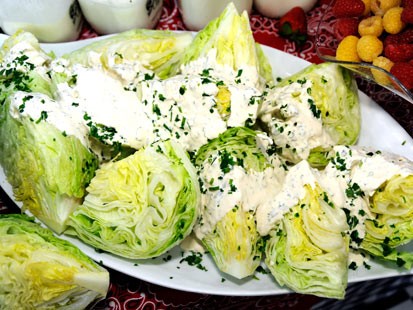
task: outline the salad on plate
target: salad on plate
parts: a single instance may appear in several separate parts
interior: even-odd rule
[[[354,78],[348,70],[334,63],[312,64],[293,75],[280,79],[275,78],[270,63],[261,46],[254,41],[246,12],[239,14],[231,3],[220,15],[197,34],[137,29],[106,37],[58,57],[43,50],[32,33],[21,31],[8,38],[0,51],[0,164],[13,190],[14,199],[56,234],[74,237],[96,249],[127,260],[145,260],[158,257],[179,246],[185,251],[209,254],[220,272],[234,279],[253,278],[258,270],[266,268],[278,284],[296,292],[340,299],[344,298],[350,269],[366,266],[369,258],[393,263],[396,268],[411,268],[413,253],[398,249],[413,239],[413,162],[398,155],[356,146],[361,130],[360,98]]]

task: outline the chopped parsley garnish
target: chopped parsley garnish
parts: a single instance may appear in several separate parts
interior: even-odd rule
[[[155,76],[154,72],[152,75],[147,73],[144,74],[144,79],[145,81],[152,80],[153,80]]]
[[[359,219],[357,217],[350,214],[350,210],[346,208],[343,208],[344,213],[345,212],[347,220],[347,224],[348,224],[350,229],[354,229],[358,224],[359,223]]]
[[[334,205],[332,201],[330,201],[328,196],[326,192],[323,192],[322,197],[323,195],[323,199],[330,207],[334,208]]]
[[[350,198],[364,197],[365,194],[364,193],[361,189],[359,185],[356,183],[352,183],[345,191],[347,197]]]
[[[193,252],[192,250],[191,254],[181,259],[180,262],[181,263],[185,262],[189,264],[188,265],[197,267],[198,269],[202,270],[207,271],[206,267],[205,267],[201,264],[202,262],[203,254],[198,252]]]
[[[121,53],[117,52],[115,52],[115,56],[120,57],[118,58],[123,59],[123,55]]]
[[[153,104],[152,109],[153,112],[159,116],[161,115],[161,112],[159,106],[157,104]]]
[[[68,81],[68,85],[71,86],[72,86],[76,85],[77,81],[77,75],[75,74],[76,75],[72,75],[70,79]]]
[[[230,179],[229,182],[230,188],[230,192],[228,193],[232,193],[237,191],[237,187],[236,187],[234,183],[233,185],[233,179]]]
[[[180,95],[184,95],[186,91],[186,87],[187,86],[183,85],[179,88],[179,91]]]
[[[358,267],[356,263],[355,262],[351,262],[348,267],[350,270],[356,270]]]
[[[347,170],[346,163],[345,159],[340,157],[337,151],[336,155],[337,156],[332,159],[332,164],[334,164],[335,168],[339,171],[345,171]]]
[[[40,117],[39,118],[36,122],[36,124],[40,123],[42,120],[46,120],[48,117],[48,113],[45,111],[41,111]]]
[[[231,155],[230,153],[225,150],[221,151],[220,154],[221,158],[220,156],[221,161],[220,164],[220,168],[223,173],[227,173],[231,170],[235,163],[234,159]]]
[[[314,102],[314,100],[310,99],[308,99],[308,101],[310,108],[311,111],[315,118],[316,117],[318,120],[321,116],[321,112],[318,108]]]

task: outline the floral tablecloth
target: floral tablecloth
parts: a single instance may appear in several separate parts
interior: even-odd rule
[[[128,276],[110,269],[111,283],[107,298],[94,305],[91,309],[302,309],[319,308],[338,309],[353,308],[363,300],[369,292],[374,292],[371,303],[362,306],[375,305],[380,309],[390,307],[401,298],[397,292],[406,287],[413,284],[413,277],[407,276],[397,278],[362,282],[349,285],[346,301],[339,303],[308,295],[290,294],[271,296],[240,297],[228,296],[218,296],[184,292],[162,287]],[[255,39],[259,43],[273,47],[314,63],[321,62],[315,51],[315,36],[318,23],[322,15],[323,9],[330,0],[320,0],[314,8],[308,12],[308,26],[309,36],[307,42],[301,47],[279,36],[277,26],[278,20],[266,18],[254,11],[251,13],[250,20]],[[359,88],[378,103],[404,127],[409,134],[413,137],[413,108],[411,104],[381,87],[357,78]],[[186,30],[177,5],[177,0],[164,0],[163,12],[156,29]],[[0,188],[0,213],[6,213],[21,212]],[[86,24],[79,39],[91,38],[98,35]],[[385,304],[380,298],[393,296],[393,302]],[[407,294],[402,298],[410,298]],[[399,299],[395,298],[396,294]]]

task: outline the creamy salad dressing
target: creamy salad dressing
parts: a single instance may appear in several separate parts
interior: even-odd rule
[[[46,54],[38,50],[33,46],[31,42],[25,40],[19,42],[12,46],[10,50],[4,56],[2,62],[2,66],[13,63],[15,59],[20,57],[24,55],[27,59],[26,62],[30,63],[37,67],[43,66],[46,62],[50,61],[50,57]],[[17,70],[25,72],[29,71],[26,66],[21,66],[16,68]]]
[[[357,232],[356,236],[362,240],[366,234],[364,223],[366,219],[374,219],[374,215],[369,208],[369,198],[373,196],[379,187],[394,176],[399,175],[404,177],[412,174],[411,162],[404,158],[392,154],[379,152],[371,152],[370,150],[355,146],[335,146],[333,149],[335,156],[334,160],[330,162],[324,170],[324,174],[330,178],[336,178],[341,185],[337,188],[333,187],[328,189],[331,192],[338,192],[340,189],[344,194],[344,202],[341,206],[349,212],[348,218],[353,218],[352,222],[356,224],[349,228],[351,232]],[[332,199],[336,199],[339,195],[332,195]]]
[[[109,73],[110,72],[116,74],[117,77],[122,80],[125,86],[132,85],[137,85],[143,80],[145,75],[153,75],[154,73],[150,70],[145,68],[145,64],[136,61],[132,61],[125,59],[121,55],[117,54],[112,54],[106,58]],[[98,54],[100,57],[93,60],[89,63],[94,65],[96,63],[97,67],[101,66],[100,60],[101,56]]]
[[[257,118],[258,103],[262,94],[263,87],[263,83],[257,70],[254,66],[243,66],[235,70],[227,64],[221,64],[217,62],[217,49],[213,48],[206,55],[188,63],[181,67],[182,75],[203,75],[206,71],[211,79],[218,83],[222,82],[230,91],[231,113],[227,122],[227,126],[233,127],[240,126],[244,126],[247,120],[252,120],[253,124]]]
[[[205,253],[206,251],[202,243],[194,234],[195,233],[192,233],[184,239],[179,245],[182,250],[188,252],[192,252],[190,251],[201,253]]]
[[[215,97],[218,91],[217,86],[213,83],[209,83],[203,84],[200,76],[187,76],[180,75],[164,80],[152,80],[146,81],[141,84],[141,103],[151,110],[150,117],[157,135],[161,139],[165,139],[172,138],[178,142],[187,150],[195,150],[207,143],[209,139],[213,139],[226,130],[227,126],[215,107],[216,103]]]
[[[113,55],[107,59],[108,70],[103,68],[97,53],[90,52],[91,63],[96,63],[96,67],[85,67],[81,65],[68,66],[64,61],[55,61],[52,67],[57,72],[61,72],[68,76],[76,76],[76,83],[70,86],[65,82],[57,85],[57,97],[68,105],[74,101],[79,104],[81,118],[86,113],[94,123],[102,124],[116,129],[116,134],[106,143],[118,142],[135,148],[139,148],[159,139],[173,139],[177,141],[187,150],[192,151],[197,149],[226,130],[228,126],[243,126],[248,119],[255,123],[258,105],[256,98],[260,95],[259,90],[251,86],[246,86],[246,82],[252,84],[250,77],[243,79],[243,72],[234,73],[228,66],[220,66],[216,72],[214,63],[208,63],[209,68],[204,69],[208,60],[213,61],[210,54],[191,63],[185,67],[185,73],[163,80],[156,77],[154,73],[146,69],[139,62],[125,61],[118,55]],[[219,112],[217,106],[217,95],[222,82],[231,92],[231,113],[227,123]],[[220,76],[219,80],[213,76],[218,72]]]
[[[231,94],[231,113],[229,118],[226,124],[231,127],[244,126],[247,120],[252,120],[252,123],[254,123],[257,117],[258,107],[258,102],[254,99],[260,97],[260,92],[255,88],[243,87],[239,85],[229,85],[228,88]]]
[[[349,266],[351,264],[355,264],[355,267],[359,267],[362,266],[367,263],[370,259],[370,257],[366,254],[362,254],[358,252],[353,251],[349,251],[348,262]]]
[[[4,57],[0,64],[0,70],[15,70],[24,73],[34,72],[47,81],[49,80],[48,74],[48,70],[46,64],[50,63],[51,58],[46,54],[38,50],[32,45],[30,41],[24,40],[13,45],[8,52],[3,55]]]
[[[276,223],[280,221],[286,213],[302,199],[306,193],[304,185],[309,185],[314,188],[318,180],[317,172],[311,168],[307,161],[301,161],[301,162],[290,168],[283,182],[279,191],[276,195],[271,195],[267,201],[258,207],[256,214],[258,232],[264,236],[268,234],[270,230],[274,228]]]
[[[347,175],[347,179],[354,183],[358,184],[363,192],[369,196],[372,196],[379,187],[385,182],[394,176],[399,175],[403,177],[413,174],[413,169],[410,162],[405,158],[396,155],[383,152],[375,152],[355,146],[350,147],[342,146],[335,146],[334,149],[336,156],[342,160],[347,169],[342,175]],[[329,169],[334,169],[334,166],[330,165]]]
[[[211,232],[219,221],[229,212],[236,207],[242,208],[243,212],[255,212],[257,208],[273,196],[279,191],[284,173],[279,167],[270,167],[261,172],[251,171],[246,171],[243,167],[234,165],[229,173],[223,173],[220,167],[219,155],[214,160],[205,162],[200,172],[200,176],[203,186],[203,192],[201,196],[201,221],[194,227],[194,231],[197,237],[201,239],[207,234]]]
[[[154,140],[154,136],[148,110],[143,106],[139,105],[139,99],[136,93],[129,91],[125,91],[124,87],[120,80],[116,79],[105,73],[101,69],[89,68],[79,65],[74,65],[71,71],[76,80],[71,87],[67,82],[57,85],[57,95],[63,106],[71,106],[74,104],[78,106],[78,112],[75,117],[83,119],[87,124],[90,120],[93,124],[102,124],[108,127],[114,128],[116,132],[113,137],[106,139],[107,143],[119,142],[123,144],[137,149],[147,145]]]
[[[354,227],[350,227],[350,230],[357,230],[358,235],[360,238],[364,238],[366,233],[364,223],[365,219],[373,217],[368,207],[368,197],[359,196],[350,198],[346,196],[346,189],[348,188],[350,180],[344,174],[338,174],[335,169],[331,169],[331,165],[328,165],[321,175],[320,184],[329,194],[330,199],[332,200],[334,204],[342,208],[346,208],[349,212],[348,217],[352,217],[357,218],[358,224]]]
[[[260,83],[258,73],[254,67],[248,67],[235,71],[227,65],[217,65],[216,60],[216,49],[212,49],[206,57],[201,57],[183,67],[183,74],[164,80],[157,78],[153,72],[144,68],[144,64],[123,59],[121,55],[113,54],[105,59],[105,66],[102,65],[101,54],[91,51],[87,55],[91,67],[86,67],[80,64],[70,64],[67,59],[60,58],[52,61],[49,67],[44,65],[49,60],[27,42],[16,44],[7,56],[12,59],[24,52],[37,68],[49,68],[52,75],[58,74],[56,89],[54,96],[60,109],[70,111],[71,122],[81,128],[69,131],[84,141],[84,126],[96,129],[101,140],[108,144],[118,143],[138,149],[158,140],[173,139],[179,142],[186,150],[193,151],[225,131],[228,126],[243,126],[248,121],[255,122],[260,94],[260,90],[256,88]],[[230,94],[231,111],[227,120],[221,115],[217,106],[219,86],[227,87]],[[42,105],[33,105],[31,112],[35,117],[40,112],[32,110]],[[48,122],[54,122],[51,117]],[[58,124],[52,123],[58,128]]]
[[[43,121],[52,124],[63,133],[78,137],[82,144],[88,147],[88,129],[80,122],[75,118],[72,117],[72,113],[76,112],[70,108],[63,110],[57,102],[46,95],[39,93],[29,93],[21,91],[18,91],[10,96],[10,115],[14,118],[28,117],[34,122],[39,122]]]
[[[316,116],[317,109],[313,103],[313,98],[307,90],[311,89],[312,81],[308,80],[304,82],[293,82],[283,87],[271,89],[261,107],[259,113],[261,119],[268,129],[271,136],[277,145],[282,148],[282,154],[294,162],[307,159],[312,149],[320,146],[325,147],[330,146],[334,144],[332,139],[328,133],[323,127],[321,116]]]
[[[261,89],[263,88],[263,81],[262,81],[256,67],[244,65],[240,67],[236,70],[227,64],[220,64],[217,60],[219,56],[216,56],[218,52],[216,48],[211,48],[204,57],[200,57],[180,67],[183,75],[200,74],[205,70],[209,70],[211,77],[224,81],[228,84],[242,84],[249,87]]]

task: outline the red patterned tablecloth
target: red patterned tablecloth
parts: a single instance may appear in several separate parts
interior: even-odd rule
[[[243,297],[220,296],[208,295],[184,292],[162,287],[128,276],[110,269],[111,282],[107,298],[94,305],[92,309],[308,309],[323,299],[317,297],[298,294],[289,294],[273,296]],[[322,15],[324,5],[330,0],[320,0],[314,8],[308,12],[308,26],[309,36],[307,42],[301,47],[279,36],[277,26],[278,20],[267,18],[253,11],[250,17],[251,25],[255,38],[258,42],[281,50],[314,63],[321,62],[316,53],[314,40],[318,23]],[[405,128],[412,137],[413,135],[413,113],[411,104],[379,86],[357,79],[360,89],[377,102]],[[177,0],[164,0],[163,12],[156,29],[186,30],[177,5]],[[20,212],[4,193],[0,191],[0,213]],[[79,39],[95,37],[96,33],[86,24]]]

